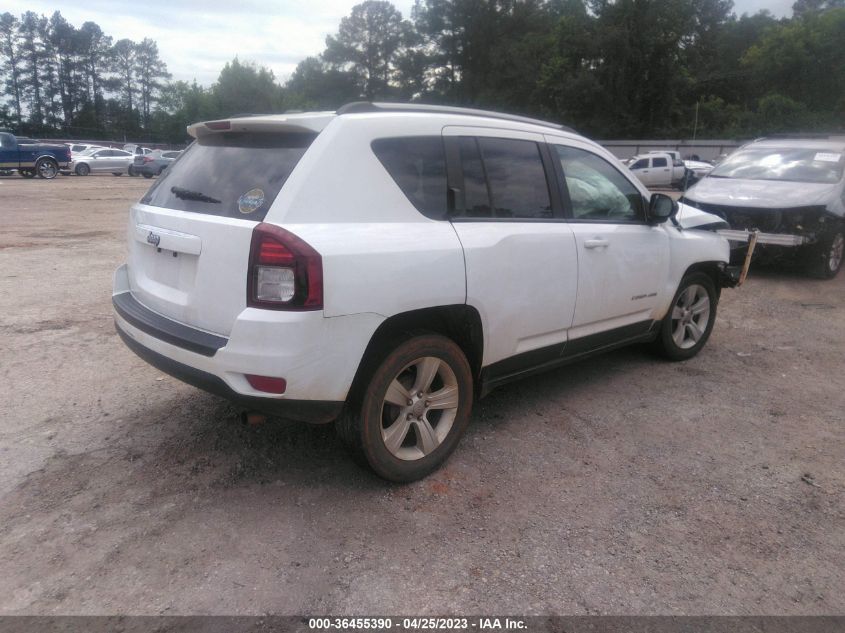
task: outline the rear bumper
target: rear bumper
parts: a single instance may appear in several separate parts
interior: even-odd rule
[[[128,348],[148,363],[161,371],[197,388],[225,398],[248,409],[252,409],[293,420],[314,423],[329,423],[340,415],[345,402],[329,401],[278,399],[243,395],[236,392],[217,376],[182,363],[155,352],[141,344],[123,331],[116,321],[116,330]]]
[[[235,320],[227,336],[200,330],[153,311],[138,301],[130,291],[128,267],[124,264],[115,273],[113,295],[114,317],[116,328],[129,348],[145,360],[165,372],[202,389],[228,398],[244,406],[293,419],[314,422],[328,422],[340,412],[368,342],[383,318],[371,313],[328,318],[321,312],[285,312],[245,308]],[[283,395],[271,394],[254,389],[246,378],[248,374],[284,378],[288,384]]]

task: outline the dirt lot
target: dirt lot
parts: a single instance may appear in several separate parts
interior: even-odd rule
[[[725,292],[712,339],[700,357],[679,365],[659,361],[636,349],[621,351],[498,390],[477,406],[469,433],[443,471],[408,487],[387,485],[350,462],[329,430],[279,421],[255,428],[242,426],[232,405],[166,377],[128,352],[113,331],[110,303],[111,272],[123,259],[126,210],[150,183],[142,179],[99,176],[50,180],[0,179],[0,614],[189,614],[420,614],[424,613],[801,614],[845,613],[845,456],[843,360],[845,356],[845,274],[826,283],[775,270],[756,273],[742,290]]]

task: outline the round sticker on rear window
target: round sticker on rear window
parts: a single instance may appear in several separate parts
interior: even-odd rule
[[[243,194],[238,200],[238,208],[241,214],[250,214],[261,208],[265,200],[265,195],[262,189],[258,188],[255,188]]]

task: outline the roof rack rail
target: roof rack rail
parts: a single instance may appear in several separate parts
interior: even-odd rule
[[[395,112],[436,113],[484,117],[536,125],[577,134],[572,128],[560,124],[522,116],[478,109],[459,107],[422,104],[358,101],[345,104],[336,110],[337,115],[360,113]]]

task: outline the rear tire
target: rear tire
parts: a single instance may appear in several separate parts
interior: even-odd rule
[[[119,177],[123,175],[123,173],[121,172],[113,172],[113,175],[117,177]]]
[[[359,398],[353,398],[347,410],[336,422],[336,429],[341,440],[358,462],[367,465],[380,476],[393,482],[408,482],[421,479],[440,467],[457,446],[469,423],[473,397],[473,381],[470,366],[460,347],[448,338],[434,334],[422,334],[405,340],[394,347],[376,368]]]
[[[88,176],[90,173],[90,166],[86,164],[82,163],[82,164],[77,165],[75,169],[75,173],[79,176]]]
[[[142,174],[144,178],[149,179],[153,178],[153,174],[147,172],[143,172]]]
[[[59,167],[57,161],[52,158],[42,157],[35,163],[35,171],[40,178],[45,179],[54,179],[59,173]]]
[[[669,311],[662,321],[659,334],[654,344],[655,350],[664,357],[674,361],[685,360],[693,357],[702,349],[711,334],[715,322],[718,295],[712,278],[707,274],[696,272],[687,275],[683,278],[673,299]]]
[[[129,165],[127,171],[127,172],[130,177],[134,177],[138,175],[138,173],[135,169],[133,165]]]

